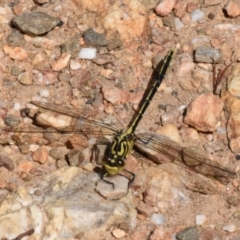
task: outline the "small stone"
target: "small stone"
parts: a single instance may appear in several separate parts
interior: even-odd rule
[[[240,4],[238,0],[229,0],[227,4],[224,6],[224,10],[227,12],[228,16],[235,18],[236,17],[240,15]]]
[[[162,239],[167,240],[168,238],[168,240],[172,239],[172,236],[171,231],[166,228],[167,227],[161,226],[157,226],[159,227],[156,227],[150,237],[150,240],[161,240],[159,239],[164,240]]]
[[[183,120],[185,124],[192,126],[198,130],[200,131],[207,132],[211,132],[215,130],[223,109],[223,103],[219,97],[214,95],[210,93],[205,93],[207,94],[202,94],[190,103],[189,108],[188,106],[186,115]]]
[[[146,217],[149,217],[153,214],[154,210],[152,207],[146,204],[141,201],[138,206],[137,209],[139,213]]]
[[[175,18],[175,28],[178,30],[182,28],[183,26],[184,28],[184,25],[179,18]]]
[[[79,53],[78,56],[80,59],[90,59],[88,60],[93,59],[96,57],[96,49],[94,48],[82,48]]]
[[[238,196],[234,195],[232,195],[228,197],[227,200],[228,203],[233,206],[237,206],[239,202]]]
[[[19,75],[17,78],[21,84],[22,83],[24,85],[31,85],[32,83],[32,76],[31,72],[27,71],[28,72],[25,72]]]
[[[39,196],[43,195],[42,194],[42,191],[40,189],[36,189],[34,192],[34,195]]]
[[[133,240],[148,239],[149,235],[149,231],[144,229],[145,230],[136,230],[130,235],[130,239]]]
[[[14,65],[11,69],[11,74],[14,76],[19,76],[17,75],[21,74],[21,69]]]
[[[70,81],[71,77],[71,75],[67,73],[63,73],[65,72],[61,73],[60,73],[58,77],[59,80],[62,81],[66,81],[66,82]]]
[[[215,14],[213,13],[209,13],[208,16],[209,19],[212,20],[215,18]]]
[[[112,232],[113,236],[117,238],[118,239],[123,238],[126,234],[126,232],[120,229],[114,229]]]
[[[113,62],[114,60],[115,59],[111,56],[105,55],[98,55],[94,60],[93,58],[93,62],[99,65],[102,65]]]
[[[174,13],[176,17],[181,18],[182,18],[186,10],[187,4],[187,2],[183,1],[178,1],[175,6],[174,9]]]
[[[198,240],[199,238],[199,229],[198,231],[197,227],[188,227],[186,228],[181,231],[177,233],[176,238],[179,240]]]
[[[20,14],[16,16],[12,19],[12,23],[19,28],[22,32],[34,35],[41,35],[48,32],[56,26],[60,26],[64,23],[58,18],[53,17],[43,12],[25,12],[22,14]]]
[[[10,51],[9,56],[9,57],[15,60],[21,61],[25,60],[28,56],[28,54],[27,50],[24,49],[20,47],[15,47]]]
[[[39,92],[39,94],[40,96],[45,98],[49,97],[50,94],[48,89],[41,89]]]
[[[155,8],[156,13],[161,16],[165,16],[170,13],[173,9],[177,2],[177,0],[163,0],[162,2],[158,4]]]
[[[2,155],[0,155],[0,167],[3,167],[10,171],[13,171],[15,167],[14,165],[14,161],[10,158],[6,156]]]
[[[71,54],[67,53],[63,53],[57,61],[53,63],[52,64],[51,66],[54,71],[59,71],[61,70],[68,65],[68,63],[71,57]]]
[[[204,17],[204,12],[198,9],[197,9],[191,13],[191,18],[192,22],[196,22],[200,20]]]
[[[78,38],[80,37],[76,36],[74,37],[69,41],[68,41],[61,45],[61,49],[62,53],[66,52],[71,54],[71,56],[76,57],[77,57],[78,53],[79,52],[81,48],[80,43]]]
[[[8,115],[8,116],[4,118],[4,122],[7,126],[11,127],[15,127],[19,125],[20,121],[20,120],[16,118],[11,115]]]
[[[8,35],[7,39],[7,43],[12,46],[16,46],[19,47],[24,46],[26,42],[24,38],[22,33],[21,33],[15,29],[12,29],[12,31],[10,35]]]
[[[203,225],[206,220],[206,215],[197,215],[196,218],[196,225]]]
[[[85,42],[87,46],[106,46],[108,42],[107,41],[103,35],[96,32],[92,29],[89,29],[83,33],[83,37],[84,41]]]
[[[224,226],[223,226],[222,230],[224,231],[231,232],[235,232],[236,230],[236,225],[232,223],[228,224]]]
[[[206,5],[211,6],[218,5],[222,3],[222,0],[205,0],[204,3]]]
[[[94,170],[94,165],[92,163],[88,163],[84,165],[83,168],[85,170],[91,172]]]
[[[51,0],[34,0],[34,3],[41,5],[46,4],[44,3],[53,2]]]
[[[169,28],[174,28],[175,26],[175,20],[174,16],[170,15],[171,16],[167,16],[162,19],[164,26],[171,27]]]
[[[233,213],[233,217],[238,220],[240,220],[240,211],[237,211]]]
[[[84,157],[81,151],[73,149],[74,150],[70,150],[67,154],[66,156],[69,164],[71,166],[78,166],[84,161]]]
[[[38,64],[47,59],[47,53],[42,51],[40,52],[38,52],[35,56],[32,63],[34,66]]]
[[[165,222],[164,218],[162,214],[154,213],[153,213],[150,219],[152,223],[156,224],[157,225],[161,225]]]
[[[72,135],[69,139],[67,144],[70,148],[74,149],[81,150],[88,147],[88,141],[87,137],[86,137],[83,135],[77,134]]]
[[[79,62],[72,60],[70,62],[70,67],[72,70],[76,70],[80,69],[81,65]]]
[[[218,63],[220,62],[222,58],[222,54],[220,50],[209,47],[201,46],[195,50],[195,53],[194,58],[196,62],[211,63]]]
[[[33,153],[33,160],[38,162],[42,164],[46,163],[46,162],[48,159],[48,154],[47,150],[43,147],[41,147]]]
[[[197,5],[191,2],[187,4],[187,12],[191,13],[196,10],[197,10]]]

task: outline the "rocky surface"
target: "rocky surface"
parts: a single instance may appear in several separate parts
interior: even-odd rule
[[[240,208],[239,180],[236,173],[239,169],[240,142],[239,137],[239,63],[239,4],[237,0],[187,1],[165,0],[160,2],[153,0],[98,1],[78,0],[35,0],[17,1],[3,0],[0,4],[0,159],[0,239],[83,239],[87,240],[100,239],[160,240],[173,239],[240,239]],[[150,82],[153,70],[170,49],[175,52],[164,80],[139,124],[136,134],[136,148],[126,161],[126,171],[116,176],[105,176],[103,182],[101,164],[106,146],[115,131],[125,129],[136,112],[145,90],[151,86]],[[127,170],[135,174],[135,180],[128,190],[129,179],[133,176]],[[92,125],[96,120],[99,125]]]

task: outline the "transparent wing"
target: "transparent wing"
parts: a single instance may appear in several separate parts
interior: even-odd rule
[[[55,104],[51,104],[39,102],[33,102],[31,103],[40,108],[32,114],[34,121],[34,125],[21,124],[17,127],[13,128],[3,128],[3,131],[7,132],[11,132],[15,133],[13,137],[18,140],[19,143],[39,142],[40,140],[37,141],[37,137],[41,138],[41,135],[36,135],[40,133],[45,134],[50,133],[54,134],[65,133],[81,133],[85,135],[98,136],[111,136],[116,133],[120,124],[116,119],[110,117],[106,118],[96,111],[82,110],[80,115],[77,110],[66,107],[60,106]],[[29,142],[27,139],[27,135],[33,135],[29,138]],[[30,140],[33,139],[34,141]]]
[[[191,169],[196,172],[201,174],[205,176],[219,181],[224,184],[227,184],[235,178],[238,177],[236,173],[230,169],[226,168],[222,166],[218,163],[210,160],[201,153],[198,148],[194,147],[182,147],[176,142],[164,136],[160,135],[150,132],[145,132],[136,134],[136,139],[135,146],[143,152],[150,156],[153,160],[159,163],[170,161],[178,161]]]

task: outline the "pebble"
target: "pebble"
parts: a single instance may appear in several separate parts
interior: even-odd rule
[[[28,54],[27,50],[24,49],[20,47],[14,47],[9,53],[9,57],[15,60],[21,61],[25,60],[28,56]]]
[[[202,94],[195,99],[191,102],[187,109],[187,112],[183,120],[185,124],[192,126],[196,129],[203,132],[211,132],[215,130],[216,128],[222,112],[224,104],[223,103],[219,97],[214,95],[210,93],[205,93],[207,94]]]
[[[96,57],[96,48],[82,48],[79,53],[78,56],[80,59],[90,59],[88,60],[93,59]]]
[[[71,150],[67,153],[66,158],[67,156],[68,164],[71,166],[79,166],[84,160],[84,156],[81,151],[74,149],[72,150]]]
[[[58,79],[61,81],[66,81],[66,82],[70,81],[71,77],[71,75],[67,73],[65,73],[63,72],[59,74]]]
[[[12,159],[6,156],[2,155],[0,155],[0,167],[3,167],[10,171],[13,171],[15,169],[14,162]]]
[[[17,103],[14,103],[14,107],[12,108],[16,111],[19,111],[21,108],[21,104],[19,102],[15,102]]]
[[[72,60],[70,62],[70,67],[72,70],[76,70],[80,69],[81,65],[79,62]]]
[[[32,83],[33,78],[32,77],[32,73],[29,71],[22,73],[20,75],[19,74],[17,78],[21,84],[26,85],[31,85]]]
[[[181,231],[177,233],[176,238],[179,240],[199,240],[199,231],[197,227],[188,227],[186,228]]]
[[[157,225],[161,225],[164,224],[165,220],[164,221],[164,216],[161,214],[155,213],[154,212],[150,218],[150,221],[155,224]]]
[[[184,28],[184,25],[179,18],[175,18],[175,28],[178,30],[182,28],[183,26]]]
[[[122,237],[126,236],[126,232],[120,229],[114,229],[112,232],[113,236],[117,238],[117,239],[124,238]]]
[[[206,220],[206,215],[197,215],[196,218],[196,225],[203,225]]]
[[[63,22],[58,18],[53,17],[43,12],[25,12],[22,14],[20,14],[16,16],[12,19],[12,23],[19,28],[22,32],[35,35],[41,35],[48,32],[55,27],[63,24]]]
[[[48,151],[43,147],[41,147],[37,149],[33,154],[33,160],[42,164],[46,163],[48,159]]]
[[[39,92],[39,94],[40,96],[45,98],[49,97],[50,94],[48,89],[41,89]]]
[[[187,2],[183,1],[178,1],[175,6],[174,9],[174,13],[176,17],[181,18],[182,18],[186,10],[187,4]]]
[[[20,120],[16,118],[11,115],[8,115],[8,116],[4,118],[4,122],[7,126],[11,127],[15,127],[19,125],[20,121]]]
[[[158,4],[155,8],[156,13],[161,16],[165,16],[170,13],[173,9],[177,2],[177,0],[164,0]]]
[[[228,224],[224,226],[223,226],[222,230],[224,231],[231,232],[235,232],[236,230],[236,225],[232,223]]]
[[[209,47],[201,46],[200,46],[195,50],[194,59],[197,62],[209,63],[213,63],[213,60],[215,63],[219,63],[222,59],[222,55],[221,50]]]
[[[71,57],[71,54],[67,53],[62,53],[62,54],[59,59],[55,62],[51,64],[52,69],[55,71],[59,71],[61,70],[68,65],[68,63]]]
[[[197,9],[191,13],[191,18],[192,22],[196,22],[202,19],[204,16],[205,15],[204,12],[198,9]]]
[[[238,1],[233,0],[229,0],[225,6],[224,5],[224,10],[227,12],[228,16],[232,17],[233,18],[238,17],[240,14],[240,5]]]
[[[10,35],[8,35],[7,39],[7,43],[12,46],[15,46],[20,47],[24,46],[26,42],[24,38],[22,33],[21,33],[15,29],[12,29],[12,31]]]
[[[60,46],[61,48],[62,53],[65,52],[70,53],[72,57],[77,57],[79,50],[80,52],[81,47],[79,41],[80,40],[76,37],[75,37],[69,41],[67,41]]]
[[[176,27],[175,26],[175,20],[174,16],[170,15],[171,16],[165,16],[162,20],[162,21],[165,27],[166,26],[172,28]]]
[[[89,46],[105,46],[109,43],[108,42],[102,34],[98,33],[92,29],[89,29],[83,33],[83,39],[86,45]]]

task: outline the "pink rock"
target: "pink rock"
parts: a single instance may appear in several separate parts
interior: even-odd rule
[[[10,58],[21,61],[27,58],[28,56],[28,52],[24,49],[20,47],[15,47],[11,52],[10,50],[9,56]]]
[[[170,230],[163,226],[159,226],[161,227],[156,227],[150,237],[150,240],[171,240],[172,238]]]
[[[240,15],[240,2],[237,0],[229,0],[229,2],[224,6],[224,10],[226,10],[227,14],[231,17],[236,17]]]
[[[112,86],[113,87],[108,86],[104,86],[102,89],[103,94],[104,98],[110,102],[114,105],[119,104],[123,104],[127,102],[136,103],[138,104],[140,101],[142,97],[143,92],[135,93],[131,93],[124,91]]]
[[[211,93],[204,93],[206,94],[202,94],[195,99],[188,107],[186,116],[184,118],[184,123],[191,126],[200,131],[207,132],[211,132],[215,130],[220,117],[221,113],[223,109],[223,103],[219,97],[214,95]]]
[[[198,9],[197,5],[191,2],[189,4],[188,2],[187,8],[187,12],[191,13],[192,12],[196,10],[197,9]]]
[[[234,153],[239,154],[240,152],[240,130],[239,132],[240,126],[240,117],[239,113],[240,103],[240,99],[231,95],[228,91],[224,96],[225,102],[225,106],[227,110],[228,115],[227,132],[229,143],[231,149]]]
[[[180,18],[183,17],[183,16],[186,11],[187,3],[183,1],[178,1],[175,6],[174,8],[174,12],[175,16]]]
[[[41,147],[33,153],[33,157],[34,161],[36,161],[42,164],[44,164],[48,159],[48,154],[47,150],[43,147]]]
[[[55,71],[59,71],[65,67],[66,67],[70,59],[71,55],[72,54],[67,53],[63,53],[58,60],[51,65],[52,69]]]
[[[172,10],[176,4],[177,2],[177,0],[164,0],[156,6],[155,10],[157,14],[161,16],[165,16],[172,11]]]

